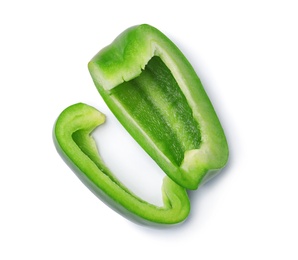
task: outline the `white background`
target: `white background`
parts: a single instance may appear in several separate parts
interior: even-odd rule
[[[298,152],[297,123],[298,101],[298,9],[294,1],[186,1],[112,1],[50,1],[17,0],[0,2],[0,108],[1,118],[0,137],[1,161],[0,180],[0,259],[181,259],[288,259],[298,259]],[[52,141],[52,127],[59,113],[69,105],[79,102],[83,102],[94,106],[107,115],[107,123],[94,133],[100,150],[107,163],[125,184],[150,202],[161,203],[160,187],[163,174],[159,169],[134,142],[116,121],[104,104],[93,83],[87,69],[87,63],[99,50],[108,44],[126,28],[141,23],[148,23],[158,28],[175,42],[191,62],[199,75],[224,127],[230,145],[230,160],[224,171],[217,177],[198,190],[190,193],[192,209],[189,219],[182,225],[164,230],[136,225],[115,213],[94,196],[77,178],[58,156]]]

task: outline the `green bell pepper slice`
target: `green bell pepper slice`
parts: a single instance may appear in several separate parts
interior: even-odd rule
[[[202,184],[215,175],[226,165],[228,158],[228,145],[224,132],[214,109],[197,75],[189,62],[173,42],[157,29],[149,25],[144,24],[127,29],[121,34],[109,45],[100,51],[88,64],[89,71],[100,94],[113,113],[132,136],[174,182],[187,189],[196,189]]]
[[[54,125],[53,136],[56,147],[61,156],[74,171],[81,180],[92,192],[113,209],[132,221],[143,224],[158,225],[167,225],[179,223],[185,220],[189,213],[190,209],[189,199],[185,189],[174,182],[166,176],[163,181],[162,190],[164,206],[158,207],[143,200],[134,194],[115,177],[104,163],[100,156],[95,142],[92,136],[92,132],[95,128],[104,123],[105,117],[102,113],[90,106],[82,103],[78,103],[67,108],[60,114]]]

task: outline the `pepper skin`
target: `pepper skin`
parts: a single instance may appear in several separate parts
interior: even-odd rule
[[[228,158],[228,146],[224,132],[214,109],[198,77],[193,68],[178,48],[163,34],[155,28],[149,25],[143,24],[128,29],[116,38],[111,44],[100,51],[89,63],[88,68],[95,84],[103,99],[121,123],[132,136],[174,182],[187,189],[196,189],[202,184],[215,175],[226,165]]]
[[[66,162],[74,171],[84,184],[96,195],[109,206],[127,218],[137,223],[162,226],[171,225],[184,221],[188,215],[190,210],[190,203],[185,189],[174,182],[169,178],[165,176],[162,187],[164,207],[160,207],[150,204],[140,198],[134,194],[128,189],[111,173],[102,160],[99,155],[96,144],[91,135],[93,130],[105,122],[105,116],[93,107],[82,103],[78,103],[67,108],[59,115],[54,127],[54,141],[57,149]]]

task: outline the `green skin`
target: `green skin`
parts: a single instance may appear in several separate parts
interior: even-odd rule
[[[66,162],[74,171],[81,180],[91,191],[112,208],[124,216],[135,222],[143,224],[156,224],[160,226],[179,223],[185,220],[189,213],[190,207],[188,196],[185,189],[174,182],[169,178],[165,176],[162,187],[164,207],[160,207],[150,204],[137,196],[129,190],[115,177],[104,163],[99,155],[96,144],[91,135],[93,130],[105,122],[105,116],[93,107],[82,103],[78,103],[67,108],[62,112],[55,123],[54,132],[54,141],[57,149],[62,157]]]
[[[162,188],[164,207],[158,207],[143,200],[134,194],[121,183],[111,172],[101,159],[91,134],[94,129],[105,121],[104,115],[92,107],[81,103],[69,107],[62,112],[56,122],[54,129],[54,139],[57,149],[61,155],[82,181],[100,198],[116,211],[133,221],[145,224],[169,225],[179,223],[186,219],[190,211],[190,204],[186,189],[195,189],[219,172],[225,165],[228,159],[228,146],[223,130],[211,103],[201,84],[199,79],[191,65],[177,47],[164,35],[156,29],[148,25],[140,25],[126,30],[120,35],[108,46],[100,51],[88,64],[90,73],[99,92],[113,113],[132,136],[166,173]]]
[[[132,136],[157,163],[169,177],[181,186],[187,189],[196,189],[202,184],[215,175],[224,167],[228,159],[228,147],[224,132],[212,105],[196,73],[181,51],[163,34],[154,27],[145,24],[127,29],[108,46],[100,51],[89,63],[89,71],[100,94],[113,113]]]

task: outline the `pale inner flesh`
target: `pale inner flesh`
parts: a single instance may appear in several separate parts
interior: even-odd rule
[[[125,110],[137,123],[163,153],[175,164],[179,166],[182,162],[186,151],[200,148],[201,136],[199,126],[193,117],[191,108],[188,104],[186,99],[171,72],[158,56],[154,56],[148,63],[142,73],[136,78],[123,83],[111,90],[111,94],[121,105]]]

